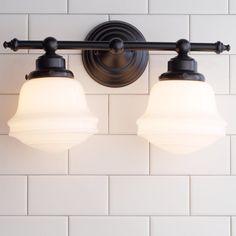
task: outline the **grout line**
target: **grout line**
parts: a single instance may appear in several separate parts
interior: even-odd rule
[[[27,14],[27,38],[29,41],[29,23],[30,25],[29,18],[29,14]],[[28,52],[29,54],[29,49]]]
[[[149,16],[150,13],[150,0],[147,0],[147,12]]]
[[[147,68],[148,72],[147,71],[148,74],[148,95],[150,95],[151,85],[151,57],[150,52],[148,56],[149,58],[148,63],[147,67],[148,65],[148,70]]]
[[[228,5],[227,3],[228,7],[228,14],[230,14],[230,0],[227,1]]]
[[[27,209],[27,217],[29,214],[29,176],[27,176],[27,189],[26,196],[27,200],[26,198],[27,201],[26,203]]]
[[[176,214],[178,215],[171,214],[165,215],[159,214],[161,215],[156,214],[152,214],[151,217],[188,217],[192,218],[197,217],[210,217],[214,218],[229,217],[235,217],[236,215],[192,215],[190,216],[186,214],[180,215]],[[109,215],[109,217],[148,217],[146,218],[150,217],[150,215],[146,215],[138,214],[140,215],[130,214],[125,214],[119,215],[113,214],[115,215]],[[50,214],[41,214],[33,215],[34,214],[27,216],[29,217],[68,217],[68,215],[63,215],[57,214],[56,215]],[[103,215],[99,214],[81,215],[77,214],[74,214],[69,216],[70,217],[101,217],[108,216],[105,214]],[[23,217],[27,215],[25,215],[0,215],[0,217]]]
[[[108,175],[112,177],[150,177],[148,176],[157,177],[189,177],[190,175],[188,174],[153,174],[149,175],[149,173],[145,174],[128,174],[130,173],[116,174],[105,173],[99,174],[81,173],[82,174],[79,173],[75,174],[69,174],[69,176],[86,177],[91,177],[89,176],[98,177],[107,177]],[[29,174],[26,173],[22,174],[0,174],[0,177],[7,176],[25,176],[27,175],[37,177],[51,177],[49,176],[58,177],[68,177],[68,174],[66,173],[61,174],[55,173],[40,174],[28,173]],[[195,174],[190,176],[193,177],[211,177],[209,178],[216,177],[236,177],[236,174],[231,174],[233,175],[227,174]]]
[[[189,33],[188,31],[189,35],[189,40],[191,43],[191,15],[189,15],[189,20],[188,25],[189,23],[189,30],[188,28]]]
[[[151,175],[151,145],[149,141],[148,143],[148,147],[149,145],[148,150],[148,154],[149,168],[149,175]]]
[[[109,133],[111,134],[105,133],[97,133],[99,134],[94,134],[94,136],[109,136],[107,135],[116,136],[132,136],[135,137],[133,136],[137,137],[136,136],[140,137],[136,134],[138,133],[122,133],[124,134],[116,133]],[[0,133],[0,136],[9,136],[8,133]],[[224,136],[228,137],[232,136],[236,136],[236,134],[227,134]],[[219,175],[221,174],[217,174],[215,175]],[[145,141],[144,139],[143,141]],[[186,173],[185,175],[187,175]]]
[[[230,236],[233,236],[233,220],[231,215],[230,218]]]
[[[231,93],[231,76],[232,78],[231,73],[231,55],[229,55],[228,59],[229,57],[229,72],[228,70],[229,74],[229,89],[228,87],[229,91],[229,95],[233,95]]]
[[[107,198],[108,202],[108,216],[110,216],[110,176],[108,176],[108,193],[106,194],[108,194]]]
[[[234,235],[232,233],[232,216],[230,216],[230,226],[229,224],[230,230],[229,229],[230,232],[230,236]]]
[[[70,234],[70,216],[68,216],[67,219],[67,236],[71,235]]]
[[[67,0],[66,4],[67,10],[67,14],[69,14],[69,0]]]
[[[189,215],[191,216],[192,215],[191,208],[191,176],[189,176]]]
[[[188,13],[148,13],[142,12],[144,13],[136,12],[129,12],[125,13],[110,13],[110,15],[119,16],[119,15],[124,16],[146,16],[150,15],[155,16],[187,16],[190,14]],[[65,15],[69,15],[84,16],[88,15],[89,16],[94,16],[107,15],[107,12],[93,13],[89,12],[77,13],[69,13],[65,12],[61,13],[49,12],[43,12],[39,13],[35,12],[32,12],[31,15],[59,15],[57,16]],[[227,16],[229,15],[228,11],[227,13],[191,13],[191,15],[196,16]],[[27,15],[27,12],[23,13],[19,13],[15,12],[7,13],[2,12],[1,15]],[[236,13],[232,13],[234,14],[229,14],[235,17]]]
[[[230,150],[229,148],[230,152],[230,176],[232,176],[232,138],[231,135],[229,139],[230,141]]]
[[[68,148],[67,155],[67,175],[71,174],[70,173],[70,151]]]
[[[110,14],[106,15],[108,16],[108,21],[112,20],[111,19],[111,18]]]
[[[86,96],[99,96],[97,95],[104,96],[108,96],[106,95],[111,96],[149,96],[149,93],[109,93],[111,94],[105,93],[85,93]],[[236,93],[230,93],[232,94],[226,93],[215,93],[216,96],[230,96],[228,95],[235,96],[236,94]],[[0,97],[2,95],[19,95],[19,93],[0,93]],[[236,136],[236,133],[235,134]]]
[[[69,71],[70,70],[69,66],[70,64],[70,56],[68,55],[63,56],[65,57],[66,61],[66,67]]]
[[[107,126],[107,134],[110,135],[111,135],[110,132],[110,96],[108,93],[108,108],[107,106],[108,110],[108,118],[107,123],[108,121]]]
[[[102,136],[106,135],[121,136],[137,136],[137,134],[135,133],[129,133],[125,134],[124,132],[124,134],[114,133],[108,134],[107,132],[105,133],[98,133],[93,135],[96,136]],[[8,133],[3,133],[1,134],[0,132],[0,137],[1,135],[4,136],[8,136]]]
[[[149,236],[151,236],[151,216],[149,216]]]
[[[30,26],[30,22],[29,17],[30,19],[29,14],[27,14],[27,38],[29,41],[30,35],[30,31],[29,33]],[[27,52],[28,55],[30,52],[30,50],[26,50]]]

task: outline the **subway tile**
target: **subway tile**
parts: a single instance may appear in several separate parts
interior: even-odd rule
[[[197,176],[199,177],[191,177],[191,213],[194,215],[236,215],[236,203],[235,199],[236,197],[236,176],[201,176],[203,177]]]
[[[88,106],[89,107],[92,114],[98,118],[98,133],[103,134],[107,134],[108,132],[108,96],[104,95],[89,95],[85,98],[87,98]]]
[[[17,55],[0,55],[0,69],[1,73],[0,82],[0,93],[7,94],[14,94],[19,93],[21,87],[25,81],[25,75],[29,73],[34,70],[35,66],[35,62],[36,56],[29,55],[25,54],[23,55],[19,55],[15,54]]]
[[[151,217],[151,235],[172,236],[184,236],[182,235],[207,236],[211,235],[218,236],[230,236],[230,217]]]
[[[229,10],[231,14],[235,14],[236,12],[236,2],[233,0],[229,0]]]
[[[19,1],[15,0],[10,0],[4,1],[6,0],[0,0],[0,6],[1,4],[0,13],[66,13],[67,11],[67,4],[66,0],[43,0],[39,1],[23,0]]]
[[[33,236],[31,235],[38,236],[68,236],[67,231],[68,233],[67,222],[67,217],[51,217],[45,216],[41,217],[39,216],[35,217],[27,216],[4,216],[0,217],[0,235],[9,236]]]
[[[27,190],[26,181],[26,177],[22,176],[1,176],[0,179],[0,193],[1,191],[0,198],[0,215],[26,215],[27,209],[27,196],[26,192]],[[1,233],[1,228],[0,231]]]
[[[69,8],[69,12],[72,13],[87,13],[91,14],[102,13],[110,13],[114,14],[119,13],[125,14],[126,13],[133,13],[131,14],[140,13],[148,13],[148,0],[128,0],[130,1],[122,0],[117,1],[103,0],[97,1],[89,0],[85,1],[81,0],[70,0]]]
[[[113,216],[107,217],[97,217],[91,216],[89,217],[70,217],[70,236],[75,236],[79,235],[88,236],[111,236],[109,235],[118,236],[149,236],[149,222],[148,217],[117,217]]]
[[[215,93],[220,94],[224,94],[229,93],[229,59],[228,55],[189,55],[197,61],[198,65],[198,72],[203,74],[205,76],[206,80],[214,89]],[[158,81],[158,77],[163,73],[167,71],[167,64],[170,59],[176,55],[151,55],[150,60],[150,81],[151,87]]]
[[[0,48],[0,53],[9,53],[9,52],[13,53],[14,52],[9,49],[7,49],[3,48],[2,43],[5,41],[9,41],[13,39],[13,38],[17,38],[23,40],[27,39],[28,31],[28,19],[27,15],[23,15],[3,14],[4,15],[0,15],[0,43],[1,41]],[[0,6],[1,5],[0,11],[4,11],[3,10],[4,5],[7,5],[10,1],[0,0]],[[21,50],[17,53],[24,53],[27,51],[25,50]],[[22,2],[20,1],[15,1],[15,2],[20,4]],[[5,1],[3,5],[1,2]]]
[[[108,20],[108,17],[105,15],[30,15],[29,35],[30,39],[42,39],[46,37],[51,36],[55,37],[59,40],[84,40],[87,35],[91,29],[98,25],[98,24]],[[71,27],[76,24],[76,27]]]
[[[236,136],[231,136],[231,166],[232,174],[235,175],[236,175]]]
[[[236,236],[236,217],[232,217],[232,236]]]
[[[187,215],[188,213],[189,202],[188,201],[188,177],[181,176],[176,177],[138,176],[128,176],[130,177],[122,176],[118,177],[116,176],[110,178],[110,209],[111,215]]]
[[[29,214],[32,215],[107,215],[107,177],[103,176],[29,176]]]
[[[236,132],[236,124],[235,122],[236,118],[236,114],[232,108],[236,107],[236,96],[234,95],[217,95],[216,98],[217,105],[219,109],[219,112],[224,119],[225,119],[227,123],[226,132],[228,134],[235,134]]]
[[[193,55],[193,57],[198,63],[198,71],[204,75],[206,79],[206,83],[207,81],[213,88],[215,93],[218,94],[224,94],[229,93],[229,56],[227,55]]]
[[[199,175],[230,174],[230,137],[225,137],[215,143],[204,149],[190,154],[184,155],[175,155],[161,150],[153,145],[151,147],[151,174],[172,175],[181,175],[179,174],[188,175]]]
[[[67,174],[67,163],[68,161],[67,152],[59,153],[56,154],[38,151],[38,150],[31,148],[15,139],[10,137],[6,135],[0,135],[0,174],[60,174]]]
[[[145,112],[147,105],[149,95],[111,95],[110,98],[110,106],[109,110],[110,124],[109,122],[110,128],[109,126],[110,133],[115,134],[136,134],[137,132],[137,127],[136,122],[141,115]]]
[[[95,135],[85,142],[77,147],[70,150],[70,173],[73,174],[148,174],[149,170],[149,147],[148,143],[144,139],[140,138],[135,135]],[[93,150],[91,153],[91,146]]]
[[[111,20],[119,20],[127,22],[134,25],[136,27],[142,32],[145,37],[147,41],[172,41],[174,42],[180,39],[180,38],[184,38],[188,39],[189,37],[189,27],[188,16],[180,15],[111,15]]]
[[[236,81],[235,83],[236,79],[236,57],[235,55],[231,55],[230,58],[230,92],[234,94],[236,94]]]
[[[168,68],[168,61],[172,58],[176,56],[176,54],[172,54],[174,55],[151,55],[150,58],[150,90],[159,80],[159,76],[163,73],[167,72]]]
[[[0,134],[8,134],[9,132],[9,128],[7,124],[7,122],[15,113],[17,108],[18,100],[18,95],[0,95],[0,130]]]
[[[82,62],[82,60],[81,55],[70,55],[69,58],[69,66],[70,70],[72,70],[76,78],[80,81],[84,88],[86,93],[89,94],[147,94],[148,92],[148,66],[140,78],[139,78],[133,83],[127,86],[119,88],[112,88],[101,85],[95,81],[90,77],[86,71]]]
[[[182,0],[176,1],[168,0],[162,1],[164,0],[150,0],[150,13],[165,14],[227,14],[228,12],[228,2],[227,0],[223,0],[217,1],[217,5],[214,0],[197,0],[199,1],[191,0]]]
[[[190,37],[192,42],[204,42],[215,43],[216,41],[220,41],[224,43],[225,44],[229,44],[231,45],[231,49],[229,53],[233,53],[232,54],[236,53],[236,32],[232,30],[234,27],[236,19],[236,15],[195,15],[191,16],[191,23],[190,28],[191,26],[191,32]],[[228,54],[228,52],[225,53]],[[221,26],[223,27],[218,27]]]

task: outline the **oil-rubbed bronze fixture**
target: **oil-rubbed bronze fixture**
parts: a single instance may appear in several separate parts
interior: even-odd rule
[[[176,153],[186,153],[194,151],[208,145],[224,135],[226,125],[219,115],[216,107],[213,90],[205,81],[204,76],[197,72],[197,62],[187,54],[191,51],[206,51],[218,53],[230,50],[230,46],[220,42],[212,43],[191,43],[187,40],[181,38],[177,43],[165,42],[146,42],[144,37],[138,29],[128,23],[119,21],[110,21],[99,25],[90,32],[84,41],[58,41],[51,36],[42,41],[23,41],[15,39],[4,43],[4,47],[16,51],[20,49],[45,49],[45,54],[39,57],[36,62],[36,70],[25,76],[28,81],[24,84],[20,94],[19,106],[15,115],[9,122],[10,130],[10,135],[33,147],[47,150],[60,151],[65,150],[84,140],[90,135],[96,132],[97,119],[91,115],[87,106],[83,90],[78,81],[72,80],[74,74],[65,68],[65,60],[55,52],[59,49],[81,49],[84,67],[91,78],[102,85],[110,87],[124,87],[134,82],[143,74],[149,59],[148,51],[177,51],[177,56],[168,61],[168,71],[159,76],[160,80],[151,90],[147,112],[137,121],[138,127],[138,134],[164,150]]]

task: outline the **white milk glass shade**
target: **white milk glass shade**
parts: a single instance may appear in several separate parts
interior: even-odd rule
[[[59,152],[64,151],[84,141],[91,135],[97,132],[97,127],[98,119],[93,116],[90,112],[87,105],[83,89],[79,82],[73,79],[62,77],[44,77],[46,78],[32,79],[27,81],[21,89],[19,98],[18,107],[16,113],[8,123],[10,130],[9,135],[16,138],[25,144],[38,149],[51,152]]]
[[[215,100],[214,92],[211,86],[205,82],[185,80],[166,80],[157,82],[151,90],[148,106],[146,112],[141,116],[137,122],[138,128],[138,135],[143,137],[156,146],[166,151],[176,154],[184,154],[194,152],[211,144],[220,138],[225,135],[226,122],[221,118],[218,112]]]

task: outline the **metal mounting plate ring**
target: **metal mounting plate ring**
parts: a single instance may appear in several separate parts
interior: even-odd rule
[[[126,86],[136,81],[143,73],[147,65],[149,56],[147,51],[143,50],[135,51],[126,50],[119,54],[115,54],[110,51],[95,51],[84,50],[82,53],[82,58],[84,66],[88,74],[98,83],[108,87],[121,87]],[[115,38],[118,38],[124,41],[145,41],[145,39],[141,32],[136,28],[130,24],[120,21],[108,21],[97,26],[87,35],[86,40],[91,41],[110,41]]]

